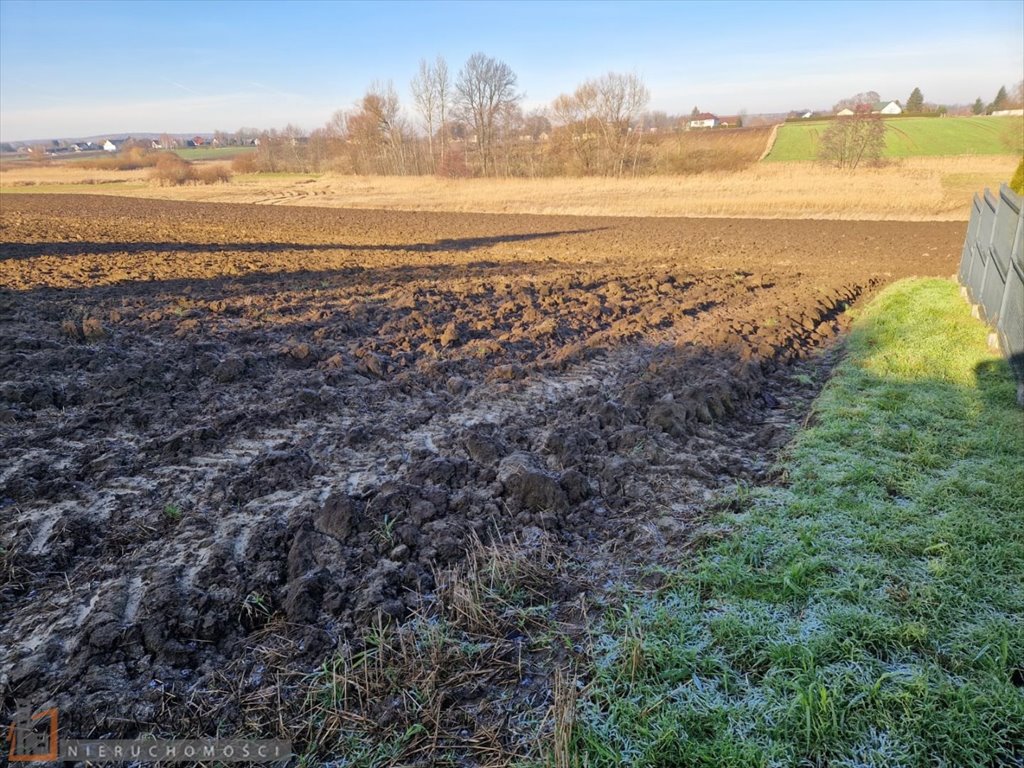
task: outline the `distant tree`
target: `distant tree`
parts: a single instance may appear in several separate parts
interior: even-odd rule
[[[251,144],[254,140],[259,138],[262,132],[258,129],[253,127],[246,127],[244,126],[235,131],[235,140],[238,144],[243,145]]]
[[[526,115],[524,119],[524,127],[526,134],[530,136],[533,141],[540,141],[544,136],[549,135],[552,129],[552,124],[544,109],[538,108]]]
[[[924,97],[919,87],[915,87],[913,90],[906,103],[905,112],[910,113],[918,113],[922,112],[924,104]]]
[[[494,146],[499,118],[509,105],[520,101],[521,95],[516,91],[517,76],[508,64],[480,53],[475,53],[469,58],[456,79],[454,93],[456,105],[464,119],[474,126],[482,173],[486,175],[495,170],[494,157]]]
[[[833,112],[838,112],[844,109],[849,109],[855,112],[864,111],[866,106],[868,111],[873,110],[876,104],[880,103],[880,97],[878,93],[873,91],[869,91],[856,94],[854,96],[841,100],[834,105]]]
[[[695,118],[701,113],[700,109],[696,106],[694,106],[691,112],[691,118]]]
[[[985,106],[981,98],[979,96],[974,103],[972,107],[972,111],[974,115],[982,115],[985,111]]]
[[[39,164],[45,164],[49,162],[48,148],[47,145],[41,143],[30,146],[27,150],[30,154],[32,160]]]
[[[1024,79],[1015,86],[1014,91],[1010,100],[1010,103],[1008,103],[1007,108],[1020,108],[1024,107]]]
[[[663,131],[670,130],[673,126],[673,122],[669,115],[663,111],[657,110],[643,113],[640,118],[640,124],[645,131],[655,130],[656,131]]]
[[[819,161],[840,169],[854,170],[863,163],[880,163],[885,144],[886,125],[881,115],[865,111],[861,111],[852,116],[840,118],[832,122],[822,135],[819,151]]]
[[[1001,86],[990,108],[991,111],[1006,109],[1009,101],[1008,93],[1005,86]]]
[[[307,171],[308,167],[305,162],[305,147],[303,141],[305,137],[305,133],[302,128],[289,122],[281,131],[279,135],[279,149],[283,164],[289,170]]]

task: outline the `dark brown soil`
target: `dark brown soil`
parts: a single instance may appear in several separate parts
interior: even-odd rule
[[[766,478],[774,455],[822,381],[820,367],[794,368],[835,340],[849,306],[887,282],[907,275],[949,275],[955,268],[963,224],[927,223],[585,218],[380,212],[176,203],[95,196],[39,196],[2,197],[0,264],[0,690],[5,710],[18,698],[57,705],[70,735],[175,730],[185,703],[214,697],[219,671],[239,668],[238,686],[209,728],[238,732],[246,698],[263,693],[259,633],[272,620],[288,638],[288,664],[309,669],[379,615],[400,621],[434,592],[437,570],[461,562],[471,540],[538,530],[579,562],[602,563],[642,555],[670,559],[717,490]]]

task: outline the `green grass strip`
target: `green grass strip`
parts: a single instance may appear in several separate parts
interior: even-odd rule
[[[998,155],[1019,153],[1024,132],[1024,119],[1012,116],[982,117],[929,118],[917,117],[888,119],[883,157],[898,158],[921,156]],[[805,122],[787,123],[780,126],[776,142],[766,161],[811,161],[817,158],[822,135],[831,122],[809,120]]]
[[[1024,414],[1015,404],[1015,386],[1006,363],[986,348],[986,328],[971,317],[954,284],[940,280],[908,280],[889,287],[858,318],[848,340],[848,355],[815,405],[815,419],[781,458],[786,485],[745,493],[743,513],[727,516],[733,532],[675,575],[670,587],[647,599],[638,599],[609,618],[597,643],[597,669],[579,707],[571,761],[580,766],[1022,766],[1024,741]]]

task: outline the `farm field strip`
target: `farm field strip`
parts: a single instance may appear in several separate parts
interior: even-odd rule
[[[859,169],[856,173],[841,172],[813,163],[760,163],[741,171],[625,179],[584,178],[447,180],[428,177],[363,177],[328,174],[237,174],[230,183],[207,186],[162,187],[148,180],[147,171],[91,171],[67,165],[44,167],[10,163],[0,163],[0,194],[5,200],[11,195],[68,193],[116,195],[136,198],[277,205],[418,211],[590,216],[800,218],[855,220],[967,220],[972,191],[987,186],[996,187],[1011,176],[1020,158],[1011,154],[960,158],[905,158],[884,167]]]
[[[268,695],[263,673],[271,657],[308,671],[383,615],[399,621],[429,604],[440,569],[458,566],[475,540],[529,533],[580,564],[581,587],[550,601],[595,601],[602,591],[599,564],[676,561],[709,498],[730,484],[760,481],[820,382],[792,372],[836,340],[848,306],[902,275],[952,273],[963,230],[957,223],[841,222],[449,214],[208,204],[93,196],[6,196],[0,216],[0,359],[7,374],[0,392],[0,501],[5,519],[0,646],[10,673],[3,696],[52,695],[71,729],[210,727],[189,702],[214,706],[220,724],[280,726],[253,708]],[[501,723],[501,708],[483,711],[478,699],[453,692],[445,709]],[[453,730],[443,748],[463,749],[476,737]],[[224,692],[224,669],[240,688]],[[540,671],[527,690],[549,685]],[[303,699],[297,683],[281,695]],[[516,707],[538,706],[518,693]]]
[[[887,130],[884,157],[891,158],[1001,155],[1019,153],[1024,149],[1024,119],[1017,117],[987,117],[927,118],[903,117],[886,120]],[[820,137],[832,122],[809,120],[805,122],[791,122],[780,126],[775,145],[766,158],[767,162],[797,162],[814,160],[817,155]]]

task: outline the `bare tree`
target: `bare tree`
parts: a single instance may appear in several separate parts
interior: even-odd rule
[[[306,171],[306,166],[304,160],[305,149],[304,144],[305,137],[304,132],[299,126],[289,123],[282,130],[280,134],[281,140],[280,144],[284,165],[287,170]]]
[[[854,170],[863,162],[879,163],[881,159],[885,144],[886,125],[881,115],[863,110],[852,116],[840,117],[833,121],[822,135],[819,151],[819,160],[840,169]]]
[[[519,170],[519,166],[515,151],[519,144],[520,137],[525,131],[525,119],[519,104],[515,102],[509,102],[504,105],[500,111],[498,117],[496,135],[503,150],[502,156],[503,164],[502,175],[507,177],[513,175]]]
[[[506,63],[476,52],[468,60],[458,75],[455,85],[455,104],[465,119],[473,125],[480,159],[481,172],[485,175],[495,170],[493,154],[496,124],[499,116],[509,105],[518,102],[522,96],[516,92],[517,76]]]
[[[235,138],[238,144],[243,145],[247,145],[252,144],[253,140],[258,139],[262,132],[260,129],[252,127],[248,127],[242,126],[235,133]]]
[[[427,133],[431,173],[436,169],[434,140],[438,130],[440,131],[441,156],[443,161],[446,146],[445,127],[447,115],[447,105],[450,98],[450,85],[447,64],[443,57],[438,56],[433,64],[424,59],[420,61],[418,72],[411,82],[411,90],[416,109],[421,117]]]
[[[631,140],[636,142],[637,151],[642,137],[642,131],[633,129],[638,118],[650,99],[649,91],[637,75],[609,73],[596,80],[596,88],[598,95],[598,116],[603,134],[603,142],[611,162],[608,171],[617,176],[622,176],[626,159],[629,153]]]
[[[622,176],[632,144],[637,151],[642,134],[638,124],[643,110],[649,100],[649,92],[638,75],[609,73],[599,78],[585,81],[570,95],[562,94],[552,103],[552,112],[569,133],[573,151],[584,173],[598,172],[607,175]]]
[[[449,137],[448,126],[448,117],[449,108],[452,98],[452,87],[447,62],[442,56],[438,55],[435,61],[433,72],[434,88],[437,98],[440,135],[440,151],[442,163],[446,157]]]
[[[572,94],[563,94],[557,97],[552,104],[552,114],[567,134],[573,155],[579,164],[581,173],[588,174],[595,172],[597,161],[596,154],[598,146],[598,130],[596,124],[597,101],[598,97],[597,91],[592,81],[587,81],[579,86]]]
[[[421,59],[418,71],[410,83],[410,88],[416,110],[419,114],[426,129],[427,134],[430,169],[434,171],[434,125],[437,112],[436,93],[433,86],[433,69],[426,59]]]
[[[524,128],[526,132],[534,142],[541,141],[547,138],[552,128],[551,122],[544,108],[536,108],[526,115],[524,119],[525,123]]]
[[[345,135],[354,148],[356,157],[353,164],[360,173],[403,174],[407,171],[405,139],[405,128],[401,119],[399,98],[391,82],[385,83],[373,82],[357,105],[357,111],[345,117]]]

